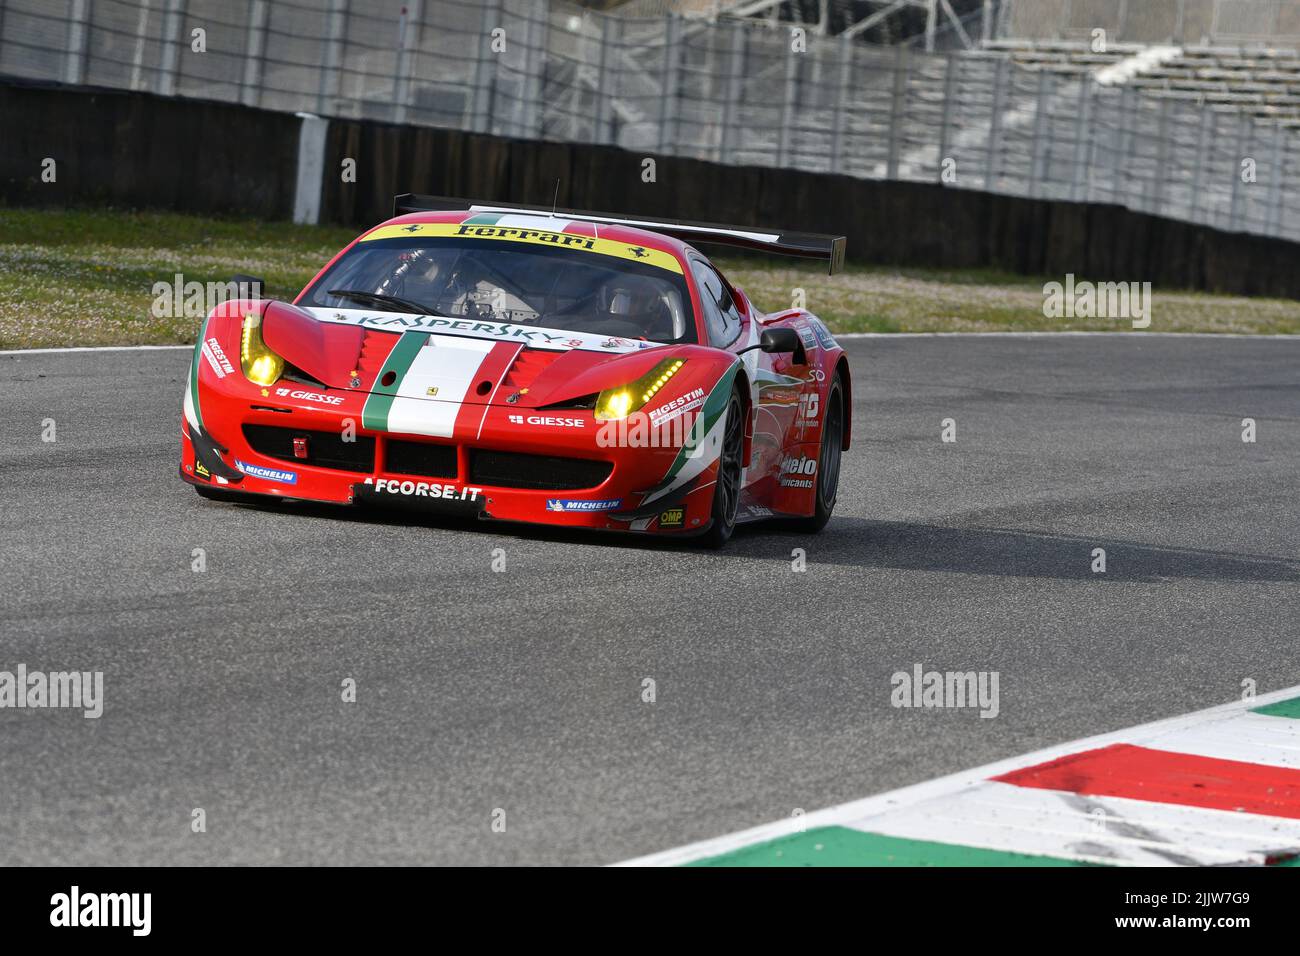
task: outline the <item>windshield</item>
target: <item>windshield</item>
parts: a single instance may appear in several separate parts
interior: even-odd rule
[[[518,240],[416,235],[361,240],[312,286],[300,305],[336,308],[411,312],[414,305],[427,314],[527,325],[668,343],[697,341],[686,287],[675,256],[611,241],[570,236],[602,251],[562,247],[532,239]],[[444,224],[422,224],[422,232],[463,228]],[[652,255],[658,264],[637,261],[637,255]],[[559,236],[563,234],[529,231],[531,236]]]

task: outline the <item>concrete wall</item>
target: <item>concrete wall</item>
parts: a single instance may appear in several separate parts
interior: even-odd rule
[[[1300,244],[1219,230],[1109,206],[1020,198],[928,184],[873,180],[664,157],[656,158],[656,183],[643,182],[643,155],[612,147],[517,140],[451,130],[336,119],[325,136],[320,205],[322,219],[362,227],[389,217],[394,193],[409,191],[550,206],[559,179],[559,206],[845,234],[850,261],[907,266],[992,268],[1033,275],[1147,281],[1161,287],[1300,298]],[[73,204],[106,203],[288,219],[294,208],[300,122],[296,116],[219,103],[159,98],[148,94],[0,85],[0,123],[8,138],[0,157],[0,199],[8,203]],[[50,155],[59,163],[56,184],[40,183],[41,160]],[[357,182],[341,181],[342,160],[356,160]]]

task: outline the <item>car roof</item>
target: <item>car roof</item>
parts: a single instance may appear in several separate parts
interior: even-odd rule
[[[474,212],[466,210],[447,212],[418,212],[399,216],[381,223],[362,235],[387,226],[415,223],[483,224],[558,232],[623,242],[669,253],[685,261],[688,251],[694,251],[692,247],[678,239],[648,230],[619,224],[597,224],[592,222],[566,218],[563,214],[549,216],[521,213]]]

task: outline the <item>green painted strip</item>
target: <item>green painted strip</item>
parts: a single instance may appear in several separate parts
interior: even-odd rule
[[[692,437],[699,441],[703,440],[724,412],[730,399],[733,384],[740,365],[738,361],[725,371],[708,395],[692,428]],[[671,478],[679,472],[689,458],[692,448],[684,444],[666,474],[665,479]]]
[[[197,423],[202,429],[203,421],[200,407],[198,387],[199,365],[202,357],[201,352],[205,339],[209,318],[205,317],[200,326],[193,356],[189,379],[189,385],[191,396],[191,402]]]
[[[1253,709],[1252,712],[1268,716],[1296,719],[1300,719],[1300,697],[1298,697]]]
[[[501,219],[504,214],[498,213],[480,213],[463,220],[463,224],[490,225],[494,225]]]
[[[418,332],[408,331],[403,333],[385,361],[379,373],[363,408],[363,427],[374,432],[387,430],[389,412],[403,380],[419,351],[428,342],[428,335]],[[391,385],[385,386],[380,384],[390,371],[396,374]]]
[[[800,866],[852,867],[1011,867],[1034,866],[1060,867],[1093,865],[1072,860],[893,837],[837,826],[827,826],[748,846],[726,854],[692,862],[688,866],[731,867],[777,867]]]

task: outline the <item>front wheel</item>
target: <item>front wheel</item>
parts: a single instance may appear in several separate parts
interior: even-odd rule
[[[738,389],[734,388],[725,413],[723,445],[719,460],[717,480],[714,492],[710,527],[701,540],[706,547],[719,548],[726,544],[734,531],[741,488],[745,423],[743,416],[743,406]]]
[[[829,522],[836,501],[842,453],[845,413],[842,382],[837,371],[828,390],[818,465],[817,494],[814,514],[801,520],[802,531],[817,533]]]

